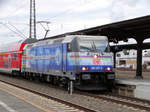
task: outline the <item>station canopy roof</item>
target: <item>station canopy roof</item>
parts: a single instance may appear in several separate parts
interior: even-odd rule
[[[132,38],[138,41],[142,41],[149,38],[150,36],[150,15],[142,17],[141,17],[128,20],[118,22],[104,25],[99,26],[86,29],[73,32],[71,32],[55,36],[46,38],[46,39],[55,38],[61,37],[67,35],[103,35],[108,36],[109,42],[114,42],[123,41],[127,42],[127,39]],[[128,50],[129,49],[136,49],[136,44],[130,44],[132,45],[121,45],[117,47],[120,47],[122,49],[127,48],[126,46],[128,46]],[[150,48],[150,43],[145,43],[147,44],[143,44],[143,49],[147,49]],[[114,50],[114,47],[113,48]]]
[[[53,36],[55,37],[48,37],[51,38],[56,38],[67,35],[104,35],[108,36],[110,42],[115,41],[115,40],[119,41],[124,40],[125,42],[127,38],[134,38],[136,40],[143,40],[149,38],[150,32],[150,15],[146,16],[138,18],[122,21],[114,23],[103,25],[82,30],[77,31],[73,32],[66,33],[61,35]]]
[[[116,52],[114,51],[118,52],[123,50],[124,49],[128,50],[133,49],[137,50],[135,49],[137,49],[137,44],[126,44],[124,45],[115,45],[111,46],[111,51]],[[150,49],[150,42],[146,43],[145,42],[142,46],[142,49]]]

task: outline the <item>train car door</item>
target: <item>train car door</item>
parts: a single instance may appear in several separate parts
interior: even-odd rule
[[[63,54],[62,52],[63,56],[62,60],[63,59],[62,69],[63,67],[63,72],[66,72],[67,70],[67,44],[63,44]]]
[[[11,56],[12,55],[8,54],[8,66],[10,72],[11,70]]]

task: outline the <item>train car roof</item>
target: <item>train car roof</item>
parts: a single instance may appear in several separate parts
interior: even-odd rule
[[[38,41],[36,39],[32,39],[28,38],[29,39],[20,40],[18,41],[5,44],[2,44],[0,47],[0,52],[7,52],[16,51],[20,51],[20,50],[22,46],[22,44],[28,43],[32,43]]]

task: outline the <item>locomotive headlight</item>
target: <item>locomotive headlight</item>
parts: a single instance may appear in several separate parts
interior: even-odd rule
[[[90,68],[87,67],[82,67],[82,71],[86,71]]]
[[[106,67],[105,70],[107,71],[111,71],[111,67]]]
[[[95,54],[94,57],[95,58],[97,59],[98,58],[98,54]]]

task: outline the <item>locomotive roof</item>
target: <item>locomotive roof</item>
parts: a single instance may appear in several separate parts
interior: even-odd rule
[[[53,39],[41,40],[35,43],[28,45],[28,47],[34,46],[47,45],[53,44],[66,43],[70,43],[73,39],[77,37],[86,38],[97,37],[101,37],[98,39],[107,40],[107,37],[105,36],[97,36],[83,35],[68,35],[64,37],[62,37],[55,39],[51,38]]]
[[[28,47],[33,46],[47,45],[53,44],[64,43],[68,43],[72,41],[75,37],[76,36],[66,36],[62,38],[53,39],[41,40],[35,43],[28,45]]]
[[[0,47],[0,52],[8,52],[15,51],[19,51],[22,46],[23,43],[32,43],[38,41],[35,39],[31,39],[27,38],[29,39],[20,40],[18,41],[5,44],[2,44]]]

